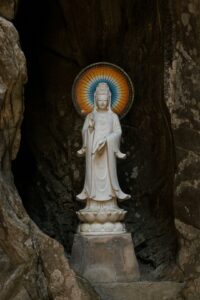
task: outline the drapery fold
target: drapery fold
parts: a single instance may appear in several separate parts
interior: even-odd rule
[[[118,116],[113,111],[107,111],[105,112],[93,112],[87,115],[82,131],[83,147],[85,149],[86,161],[86,166],[84,187],[81,193],[77,197],[78,200],[82,200],[91,199],[97,201],[107,201],[116,198],[123,200],[131,197],[124,193],[120,188],[117,175],[116,158],[120,152],[120,140],[122,131]],[[101,142],[105,142],[105,146],[101,152],[98,152],[98,148]]]

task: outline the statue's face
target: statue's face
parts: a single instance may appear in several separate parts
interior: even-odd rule
[[[98,95],[97,98],[97,107],[101,110],[106,110],[108,106],[108,96],[106,95]]]

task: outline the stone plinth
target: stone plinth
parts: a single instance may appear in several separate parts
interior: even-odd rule
[[[113,235],[105,235],[91,236],[76,234],[75,237],[72,250],[71,264],[74,270],[82,276],[89,280],[92,283],[126,282],[130,282],[135,281],[139,279],[139,270],[137,261],[135,256],[133,244],[130,232],[125,234]]]

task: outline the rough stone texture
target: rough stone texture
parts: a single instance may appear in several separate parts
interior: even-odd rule
[[[177,219],[176,222],[176,227],[179,234],[180,249],[177,258],[177,265],[182,271],[184,275],[184,279],[186,283],[184,287],[181,291],[176,299],[179,300],[200,300],[200,230],[190,225],[184,223]]]
[[[19,1],[17,0],[0,0],[0,16],[1,16],[7,19],[12,20],[14,17],[15,16],[18,4]]]
[[[103,300],[173,300],[178,294],[184,285],[179,283],[166,282],[146,282],[130,283],[126,283],[101,284],[95,286],[95,288],[99,293],[102,297]]]
[[[199,300],[200,298],[200,278],[195,278],[188,280],[184,288],[179,294],[179,296],[177,296],[176,300]]]
[[[81,143],[81,129],[83,121],[77,114],[72,104],[71,91],[73,80],[80,70],[87,65],[99,61],[107,61],[115,63],[125,69],[133,80],[136,92],[134,106],[122,122],[124,135],[122,149],[129,154],[127,160],[119,164],[119,177],[123,190],[132,195],[132,199],[123,206],[129,211],[126,221],[127,228],[133,235],[137,255],[142,265],[142,273],[157,277],[173,262],[176,250],[176,233],[174,224],[173,205],[174,151],[173,139],[170,127],[170,120],[163,96],[163,66],[164,60],[162,48],[163,40],[160,15],[162,11],[159,1],[125,1],[104,0],[87,3],[83,0],[67,1],[43,1],[38,11],[37,1],[28,1],[22,1],[16,24],[21,36],[22,45],[28,60],[29,72],[29,81],[26,94],[26,114],[22,132],[23,138],[18,158],[14,166],[15,180],[25,206],[30,215],[42,230],[63,243],[69,254],[77,224],[74,211],[79,209],[74,197],[82,189],[84,174],[84,161],[77,158],[75,154]]]
[[[13,25],[0,17],[0,41],[1,39],[0,56],[1,71],[0,78],[0,135],[1,144],[0,153],[1,169],[5,177],[11,179],[11,160],[15,159],[19,148],[21,132],[20,131],[22,121],[24,106],[22,99],[23,97],[23,84],[26,80],[26,76],[25,59],[23,54],[19,47],[18,35]]]
[[[169,51],[165,53],[165,98],[170,111],[176,149],[177,163],[177,168],[175,180],[175,188],[174,203],[176,222],[176,227],[179,234],[179,241],[180,249],[178,254],[177,263],[178,267],[183,271],[185,279],[188,280],[186,286],[181,293],[179,299],[184,299],[195,300],[200,299],[199,270],[200,259],[199,255],[200,235],[200,203],[199,205],[200,194],[200,118],[199,114],[200,110],[199,98],[200,92],[200,41],[199,37],[200,29],[200,0],[178,0],[169,2],[173,27],[171,31],[167,28],[171,35],[168,39],[166,46]]]
[[[135,255],[132,241],[131,234],[126,233],[124,234],[115,235],[95,236],[85,236],[78,234],[75,235],[72,251],[72,254],[70,262],[74,270],[79,274],[90,281],[91,283],[114,282],[128,282],[135,281],[139,280],[140,276],[139,272],[138,265]]]
[[[200,41],[198,37],[200,32],[200,0],[188,1],[177,1],[177,3],[172,5],[174,22],[176,32],[174,33],[173,52],[171,59],[171,63],[168,69],[168,84],[165,96],[171,115],[172,124],[176,148],[177,158],[177,169],[175,183],[175,213],[177,218],[200,229],[200,208],[199,204],[200,194],[200,117],[199,113],[200,111],[199,97],[200,91]]]
[[[179,220],[176,220],[176,227],[179,233],[180,237],[180,249],[178,255],[178,263],[179,267],[183,270],[184,273],[187,278],[191,278],[192,275],[196,274],[198,278],[199,275],[200,277],[200,230],[190,225],[188,225],[184,223]]]
[[[0,105],[0,213],[0,300],[46,300],[51,299],[60,300],[81,299],[86,300],[100,299],[90,286],[81,279],[77,279],[74,273],[70,268],[62,246],[56,241],[52,239],[40,231],[27,214],[22,204],[22,202],[14,185],[11,170],[11,162],[16,156],[19,148],[20,140],[20,128],[22,120],[24,107],[23,100],[23,86],[26,80],[26,66],[24,56],[19,46],[18,34],[13,25],[8,21],[0,17]]]

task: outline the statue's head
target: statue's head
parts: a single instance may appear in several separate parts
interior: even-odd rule
[[[98,84],[96,90],[94,94],[94,110],[111,110],[111,93],[108,84],[104,82],[102,82]]]

